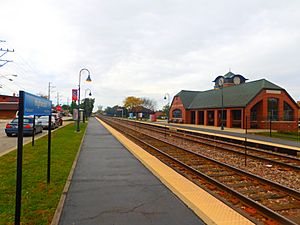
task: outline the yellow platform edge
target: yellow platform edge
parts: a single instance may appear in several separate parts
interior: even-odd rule
[[[147,152],[104,122],[97,118],[98,121],[119,141],[147,168],[165,185],[179,198],[190,208],[193,210],[195,214],[207,224],[211,225],[215,224],[228,225],[242,225],[255,224],[222,202],[187,179],[175,171]]]

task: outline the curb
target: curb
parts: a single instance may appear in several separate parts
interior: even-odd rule
[[[82,147],[83,141],[84,141],[87,130],[87,127],[82,138],[79,148],[79,149],[74,160],[69,174],[65,185],[62,193],[58,204],[53,217],[52,220],[51,225],[58,225],[59,223],[62,211],[68,192],[73,176],[75,168],[77,164]]]

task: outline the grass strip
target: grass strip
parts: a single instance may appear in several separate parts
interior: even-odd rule
[[[296,132],[272,132],[271,137],[287,140],[299,142],[300,140],[300,134]],[[258,132],[253,134],[258,135],[269,137],[270,137],[270,133],[268,132]]]
[[[22,205],[21,218],[22,224],[36,224],[40,225],[45,224],[50,224],[58,203],[75,157],[80,145],[87,124],[80,124],[81,130],[79,133],[75,132],[74,124],[68,125],[52,133],[51,148],[51,183],[47,185],[47,136],[45,136],[35,141],[35,146],[32,147],[30,143],[24,146],[23,151]],[[0,157],[0,224],[14,224],[15,202],[16,168],[16,150]]]

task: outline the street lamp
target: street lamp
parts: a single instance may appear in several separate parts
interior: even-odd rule
[[[170,105],[169,107],[170,101],[170,96],[167,92],[164,97],[165,101],[167,98],[168,100],[167,108],[168,106],[167,111],[167,121],[169,124],[169,109]]]
[[[86,80],[86,82],[91,82],[90,73],[90,71],[88,69],[84,68],[80,70],[79,74],[79,78],[78,93],[78,105],[77,107],[78,111],[77,124],[77,132],[80,132],[80,110],[79,112],[80,108],[80,88],[81,74],[83,71],[87,71],[88,72],[88,76]]]
[[[84,105],[83,119],[83,123],[85,123],[85,118],[87,117],[86,114],[87,114],[86,109],[86,95],[87,91],[91,92],[89,94],[89,96],[92,96],[91,90],[87,88],[86,90],[85,88],[85,92]]]

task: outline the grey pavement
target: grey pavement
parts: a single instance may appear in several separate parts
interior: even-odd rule
[[[13,119],[6,119],[8,120],[1,119],[0,122],[0,156],[7,153],[8,150],[17,148],[17,137],[15,136],[11,137],[7,137],[5,131],[6,124],[10,122]],[[43,130],[43,132],[35,135],[35,139],[37,139],[43,136],[47,135],[48,131],[47,130]],[[31,142],[32,138],[31,136],[27,136],[23,138],[24,145],[27,143]],[[63,126],[68,124],[72,122],[73,121],[64,121]],[[55,131],[54,129],[52,132]]]
[[[6,152],[8,150],[13,148],[17,148],[17,138],[16,136],[12,137],[7,137],[5,131],[6,124],[10,122],[13,119],[6,120],[2,120],[4,119],[0,120],[0,156]],[[26,137],[24,137],[24,143],[26,143],[32,140],[32,137],[28,136]],[[37,138],[43,135],[43,134],[39,133],[41,134],[36,134],[35,137]],[[45,133],[44,134],[45,136]]]
[[[99,224],[104,225],[146,225],[150,224],[161,225],[165,225],[169,224],[176,225],[199,225],[204,224],[191,210],[168,189],[154,176],[121,144],[95,119],[91,118],[89,122],[87,130],[72,181],[68,192],[59,223],[61,225],[95,225]]]
[[[299,141],[292,141],[276,138],[275,138],[264,136],[257,135],[248,133],[247,136],[247,138],[256,140],[269,142],[279,144],[288,145],[294,147],[299,147],[300,149],[300,139],[299,137]],[[212,129],[200,128],[178,124],[168,124],[168,126],[181,127],[187,129],[196,130],[213,133],[222,134],[238,137],[240,137],[244,138],[246,134],[244,133],[240,133],[229,131]]]

